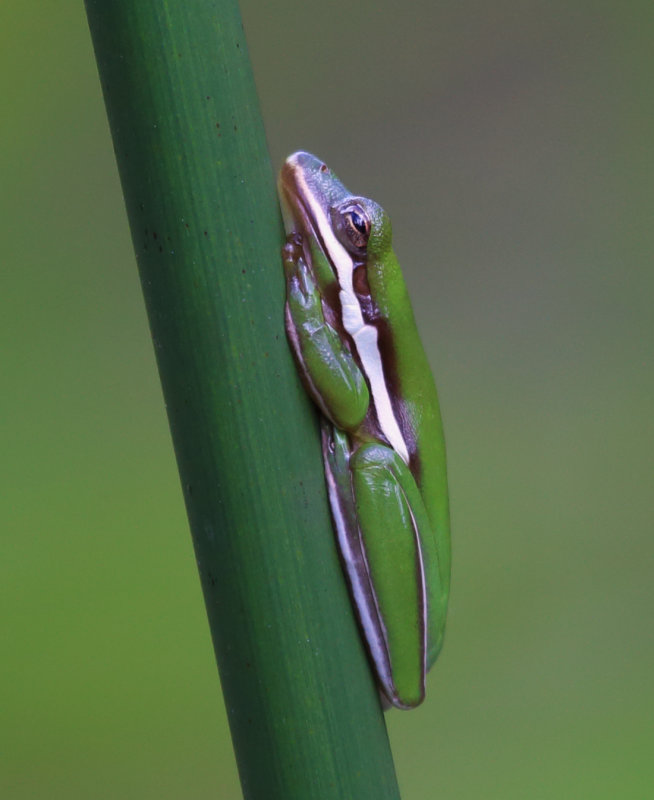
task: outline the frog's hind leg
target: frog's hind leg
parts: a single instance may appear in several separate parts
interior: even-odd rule
[[[386,643],[392,678],[390,690],[386,692],[393,705],[402,708],[413,708],[424,700],[427,665],[427,584],[422,539],[428,520],[417,488],[403,460],[392,448],[379,443],[370,443],[359,447],[349,461],[362,547]]]
[[[321,432],[326,481],[332,517],[341,557],[358,617],[383,690],[386,695],[392,686],[391,668],[386,637],[371,581],[368,566],[362,544],[355,505],[350,467],[350,447],[347,435],[335,428],[327,420],[321,418]]]
[[[423,555],[419,527],[429,524],[416,487],[403,461],[390,447],[377,443],[362,444],[352,455],[346,435],[323,423],[323,452],[331,507],[340,547],[354,601],[383,692],[393,706],[410,709],[424,699],[427,638],[426,618],[427,602]]]

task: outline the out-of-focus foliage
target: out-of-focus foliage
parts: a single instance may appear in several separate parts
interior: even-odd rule
[[[419,711],[387,714],[404,798],[644,797],[651,790],[654,699],[652,476],[654,466],[651,196],[653,123],[650,106],[652,13],[647,4],[546,3],[278,4],[274,10],[247,0],[244,18],[274,160],[301,146],[322,155],[353,190],[372,195],[387,208],[441,393],[449,450],[454,536],[453,597],[447,643]],[[240,797],[195,566],[83,6],[5,1],[0,29],[0,81],[3,115],[0,161],[1,303],[3,356],[0,623],[0,796],[10,798]]]

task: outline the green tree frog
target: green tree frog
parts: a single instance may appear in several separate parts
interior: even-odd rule
[[[287,237],[282,253],[287,289],[285,320],[287,336],[305,388],[320,410],[322,446],[327,489],[336,537],[356,612],[385,704],[408,710],[424,700],[426,675],[442,646],[450,583],[450,540],[445,448],[436,388],[417,329],[404,280],[392,248],[390,220],[381,207],[370,199],[352,195],[323,161],[304,151],[288,157],[280,172],[279,189]]]

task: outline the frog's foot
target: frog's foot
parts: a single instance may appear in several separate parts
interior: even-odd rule
[[[319,290],[308,267],[304,255],[302,234],[293,231],[286,237],[286,241],[282,249],[282,260],[288,286],[293,288],[294,293],[298,293],[309,305],[315,301],[314,295],[319,295]]]

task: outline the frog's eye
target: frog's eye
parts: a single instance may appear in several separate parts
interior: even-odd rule
[[[370,220],[363,208],[357,204],[351,204],[339,209],[340,224],[338,226],[339,231],[342,242],[348,249],[358,254],[366,250],[370,234],[371,225]]]

